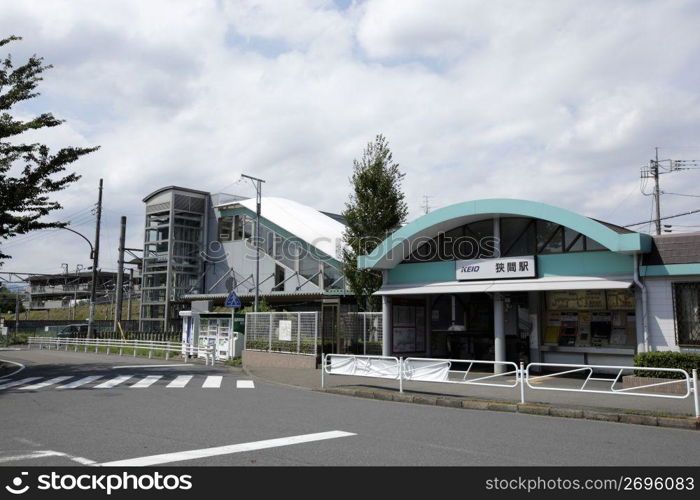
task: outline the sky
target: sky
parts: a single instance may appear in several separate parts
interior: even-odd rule
[[[24,40],[0,48],[19,64],[35,53],[52,65],[40,87],[41,96],[13,109],[15,116],[26,118],[47,110],[67,121],[59,127],[24,135],[20,140],[42,142],[54,147],[99,145],[101,149],[72,165],[82,179],[54,197],[65,206],[49,220],[69,220],[73,228],[93,239],[98,180],[104,178],[104,211],[100,268],[116,269],[120,215],[128,216],[127,246],[143,247],[143,196],[163,186],[178,185],[201,190],[254,196],[251,184],[239,182],[241,172],[265,179],[263,195],[289,198],[324,211],[341,212],[349,194],[352,163],[379,132],[385,136],[404,176],[403,186],[411,219],[421,216],[426,196],[431,209],[473,199],[507,197],[545,202],[620,225],[651,219],[651,198],[641,193],[640,168],[648,165],[658,146],[660,159],[700,159],[700,8],[698,1],[592,0],[583,1],[319,0],[236,1],[214,0],[1,0],[0,5],[0,38],[18,34]],[[89,266],[88,244],[65,230],[35,232],[3,243],[3,251],[14,256],[1,267],[4,272],[61,272],[61,264]],[[700,208],[700,193],[700,169],[661,175],[662,199],[662,216]],[[674,232],[700,230],[700,215],[670,219]]]

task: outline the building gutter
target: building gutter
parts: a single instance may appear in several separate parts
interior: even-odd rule
[[[648,309],[647,292],[646,286],[644,284],[640,279],[639,272],[639,253],[634,253],[634,265],[633,282],[642,290],[642,320],[644,344],[644,352],[649,352],[649,338],[648,317],[647,313]]]

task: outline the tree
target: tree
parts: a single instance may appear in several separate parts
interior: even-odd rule
[[[357,265],[357,257],[371,253],[377,245],[406,221],[408,210],[401,187],[401,182],[405,174],[400,172],[398,163],[394,163],[386,138],[379,133],[374,141],[367,144],[360,161],[353,160],[353,173],[350,179],[353,190],[343,212],[347,225],[344,235],[346,248],[343,252],[344,274],[349,289],[355,294],[359,308],[362,312],[380,309],[378,298],[371,295],[382,285],[382,277],[379,271],[359,269]]]
[[[12,292],[6,287],[0,284],[0,314],[9,312],[14,313],[16,306],[17,293]],[[24,312],[24,307],[20,299],[20,312]]]
[[[66,222],[46,222],[45,215],[62,208],[59,202],[50,199],[50,194],[61,190],[81,178],[75,173],[64,173],[67,166],[82,156],[95,151],[98,147],[87,148],[73,147],[62,148],[53,154],[46,145],[37,143],[25,144],[17,139],[23,132],[61,125],[64,121],[54,117],[51,113],[43,113],[25,121],[15,118],[10,114],[14,106],[40,95],[36,90],[44,72],[53,66],[44,64],[43,59],[34,55],[23,65],[15,67],[9,54],[0,64],[0,236],[3,240],[38,229],[66,227]],[[22,37],[12,36],[0,41],[1,47]],[[0,252],[0,260],[11,257]]]

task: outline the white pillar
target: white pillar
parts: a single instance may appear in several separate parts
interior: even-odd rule
[[[500,293],[495,293],[493,298],[494,314],[494,361],[506,361],[506,347],[504,323],[504,306],[503,299]],[[494,373],[501,373],[507,370],[503,365],[496,365],[494,369]]]
[[[389,296],[383,295],[382,298],[382,319],[383,339],[382,356],[391,356],[392,349],[391,306],[391,300]]]

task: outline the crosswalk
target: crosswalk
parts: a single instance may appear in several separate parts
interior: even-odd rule
[[[220,389],[224,384],[224,376],[211,375],[200,377],[191,374],[175,376],[172,380],[161,375],[138,376],[131,374],[126,374],[112,377],[103,375],[89,375],[80,377],[70,376],[60,376],[48,378],[35,376],[11,380],[5,379],[0,379],[0,391],[8,389],[16,389],[20,391],[35,391],[43,389],[53,389],[62,391],[76,389],[112,389],[118,387],[124,387],[132,389],[144,389],[156,387],[175,388],[198,387],[204,389]],[[236,380],[236,389],[252,389],[256,387],[252,380]]]

